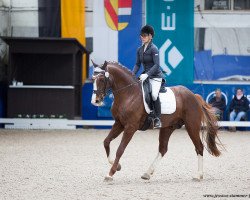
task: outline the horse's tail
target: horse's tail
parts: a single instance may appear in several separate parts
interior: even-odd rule
[[[211,110],[211,106],[205,102],[201,96],[197,94],[195,94],[196,98],[200,104],[202,108],[202,122],[205,127],[206,124],[206,129],[207,135],[206,133],[206,138],[204,138],[204,129],[202,129],[203,131],[203,137],[205,140],[207,144],[207,149],[210,154],[217,157],[220,156],[221,153],[217,146],[218,145],[222,147],[224,147],[223,146],[217,134],[218,130],[217,119],[213,112]],[[216,140],[217,137],[218,142],[214,141]]]

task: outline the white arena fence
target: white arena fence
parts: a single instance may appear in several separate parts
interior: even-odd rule
[[[83,126],[83,128],[92,128],[98,126],[111,126],[114,124],[114,120],[78,120],[56,119],[35,119],[13,118],[0,118],[0,124],[4,124],[4,128],[9,129],[71,129],[73,130],[77,128],[77,126]],[[218,121],[218,125],[221,127],[250,127],[250,121],[242,121],[238,122],[230,121]]]

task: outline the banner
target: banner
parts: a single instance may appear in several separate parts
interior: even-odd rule
[[[78,41],[84,46],[86,46],[85,43],[85,0],[77,0],[71,1],[65,0],[61,0],[61,31],[62,37],[69,38],[73,38],[71,37],[77,38]]]
[[[193,33],[194,25],[194,1],[192,0],[180,1],[182,0],[146,0],[146,23],[153,26],[155,30],[155,36],[153,40],[157,47],[159,48],[160,62],[161,67],[165,73],[166,77],[167,83],[176,84],[185,84],[193,82],[193,59],[194,37]]]
[[[67,38],[75,38],[84,46],[86,46],[85,35],[85,0],[77,0],[71,1],[65,0],[61,0],[61,31],[62,37]],[[84,82],[86,78],[86,66],[85,61],[86,59],[84,54],[83,58],[83,62],[82,67],[83,65],[82,72],[82,81],[84,84]]]
[[[93,52],[91,58],[97,63],[101,64],[106,60],[119,62],[126,67],[132,69],[135,64],[136,54],[137,49],[141,44],[139,36],[141,25],[142,27],[142,4],[141,0],[94,0],[93,23]]]

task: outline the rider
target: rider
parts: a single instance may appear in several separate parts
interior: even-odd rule
[[[133,73],[135,74],[139,71],[141,64],[143,64],[144,70],[140,76],[140,80],[145,81],[148,77],[150,83],[152,87],[152,91],[151,95],[152,95],[154,111],[155,111],[154,128],[160,128],[161,126],[160,115],[161,117],[161,104],[159,98],[159,91],[161,87],[161,84],[163,80],[163,74],[160,68],[159,61],[159,52],[157,47],[153,44],[152,40],[154,36],[154,31],[153,27],[149,25],[145,25],[142,29],[141,28],[140,35],[142,42],[142,46],[138,48],[137,53],[136,63],[133,69]]]

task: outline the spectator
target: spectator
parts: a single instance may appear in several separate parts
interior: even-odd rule
[[[230,104],[229,110],[230,112],[230,121],[240,121],[242,119],[246,118],[247,111],[249,110],[249,103],[248,99],[244,96],[243,91],[242,89],[238,88],[236,92],[236,94],[232,100]],[[233,127],[228,130],[232,131],[236,131],[236,129],[237,128]]]
[[[209,104],[211,104],[213,110],[218,120],[222,120],[223,118],[223,113],[226,107],[225,99],[222,95],[221,91],[219,88],[215,90],[215,96],[211,99],[209,100]]]

